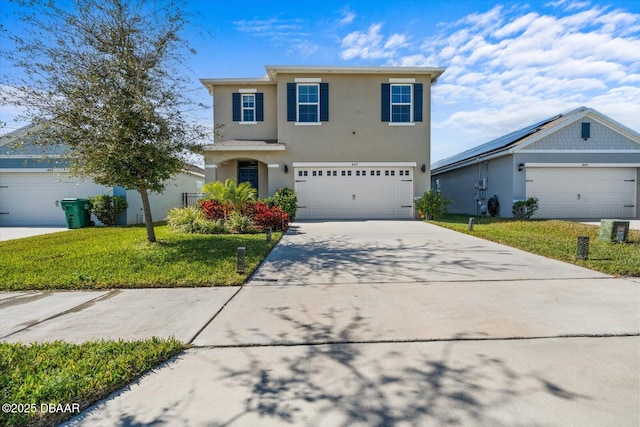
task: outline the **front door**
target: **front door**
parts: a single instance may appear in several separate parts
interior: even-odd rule
[[[245,182],[249,182],[254,189],[258,190],[258,165],[256,161],[238,161],[238,184]]]

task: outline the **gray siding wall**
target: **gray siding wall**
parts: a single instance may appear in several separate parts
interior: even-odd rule
[[[557,150],[606,150],[623,149],[640,150],[639,145],[622,134],[590,118],[585,118],[560,129],[559,129],[541,140],[525,148],[523,151],[530,150],[550,149]],[[581,123],[590,123],[590,139],[584,140],[581,136]]]
[[[433,180],[439,179],[441,194],[453,202],[448,208],[449,212],[479,215],[479,205],[474,198],[475,189],[474,185],[481,179],[487,179],[487,189],[480,192],[481,205],[485,205],[492,196],[497,195],[500,203],[500,217],[511,217],[511,206],[513,199],[513,185],[514,173],[517,173],[517,165],[515,168],[511,155],[502,157],[470,165],[450,172],[434,175]]]

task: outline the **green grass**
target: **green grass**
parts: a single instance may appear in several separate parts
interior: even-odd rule
[[[613,275],[640,277],[640,230],[630,230],[629,242],[623,244],[598,241],[599,227],[574,222],[554,220],[538,220],[520,221],[511,219],[479,217],[475,219],[474,231],[468,231],[468,223],[469,215],[458,215],[448,214],[438,221],[429,221],[434,224],[520,249],[547,257],[571,263]],[[585,261],[578,261],[576,257],[578,236],[589,236],[589,259]]]
[[[20,344],[0,343],[0,403],[29,405],[21,408],[14,407],[13,410],[22,409],[23,413],[14,413],[4,410],[0,413],[0,425],[31,425],[36,426],[55,425],[78,414],[78,410],[83,410],[134,380],[153,367],[181,352],[185,347],[179,342],[173,339],[164,340],[153,338],[148,340],[131,342],[117,341],[96,341],[79,344],[71,344],[58,341],[44,344]],[[53,412],[48,409],[50,404],[70,405],[67,412]]]
[[[178,234],[164,225],[156,227],[157,244],[146,243],[146,233],[144,227],[100,227],[86,228],[21,239],[0,242],[2,261],[0,265],[0,290],[53,289],[84,289],[195,286],[226,285],[240,285],[269,252],[282,233],[273,233],[273,243],[267,246],[265,234],[226,235]],[[246,247],[246,275],[236,274],[236,259],[237,247]]]

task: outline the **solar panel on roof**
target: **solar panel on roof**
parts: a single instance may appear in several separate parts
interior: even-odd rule
[[[525,137],[537,132],[540,128],[550,122],[562,117],[562,115],[558,115],[542,121],[519,130],[490,141],[447,158],[435,162],[431,166],[432,171],[436,169],[451,165],[480,156],[502,150]]]

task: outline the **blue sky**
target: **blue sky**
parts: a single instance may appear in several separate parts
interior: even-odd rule
[[[194,82],[198,99],[211,105],[208,92],[197,83],[198,78],[257,77],[265,74],[264,65],[409,66],[435,66],[448,68],[432,90],[432,161],[438,160],[551,116],[585,105],[594,108],[636,131],[640,131],[640,0],[611,0],[589,1],[551,0],[530,2],[466,0],[308,1],[234,1],[186,1],[195,25],[184,35],[198,52],[185,72]],[[211,111],[194,114],[193,119],[211,123]],[[14,112],[3,106],[0,120],[9,121]],[[5,131],[17,127],[9,122]]]

